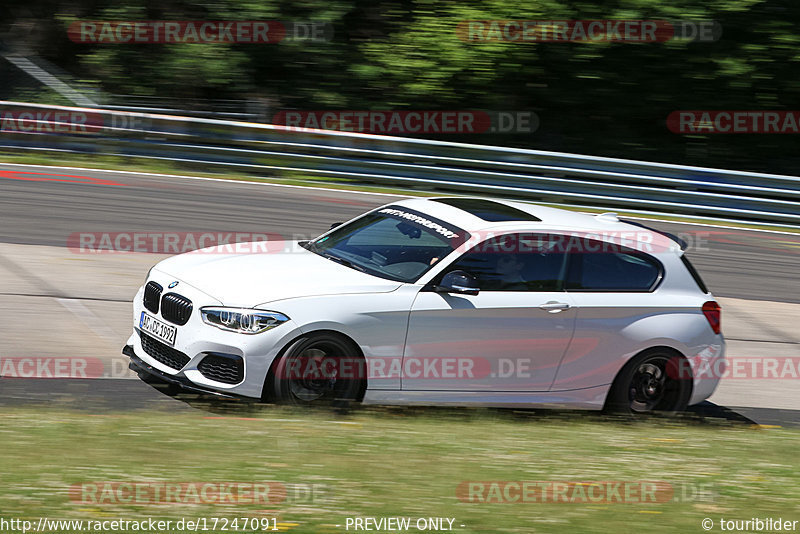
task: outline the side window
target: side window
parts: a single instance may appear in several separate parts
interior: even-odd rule
[[[463,270],[475,276],[482,291],[529,291],[534,292],[561,291],[566,259],[566,255],[560,250],[554,250],[548,244],[548,239],[541,240],[536,234],[516,234],[495,237],[478,244],[453,264],[447,271]]]
[[[569,265],[566,286],[567,291],[651,291],[660,279],[662,272],[661,264],[649,255],[629,248],[616,245],[611,247],[598,241],[589,242],[583,251],[570,253]]]

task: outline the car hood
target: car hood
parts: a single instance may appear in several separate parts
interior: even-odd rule
[[[390,292],[400,287],[403,283],[384,279],[352,269],[299,247],[291,247],[289,252],[232,254],[225,253],[227,245],[222,245],[171,257],[157,264],[153,269],[196,288],[227,306],[250,307],[282,299],[324,295]]]

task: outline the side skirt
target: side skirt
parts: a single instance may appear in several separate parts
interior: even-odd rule
[[[365,404],[402,405],[457,406],[469,405],[474,406],[509,408],[531,407],[559,409],[602,410],[610,385],[589,388],[563,391],[530,393],[510,392],[490,393],[482,392],[434,391],[401,391],[367,390],[363,402]]]

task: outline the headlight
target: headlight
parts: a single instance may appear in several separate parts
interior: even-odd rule
[[[207,307],[200,310],[203,321],[208,324],[224,330],[247,334],[255,334],[263,332],[278,326],[289,320],[285,315],[275,312],[260,310],[232,308],[222,308]]]

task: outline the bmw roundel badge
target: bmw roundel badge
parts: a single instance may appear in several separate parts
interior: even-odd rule
[[[171,289],[177,286],[179,282],[177,281],[172,281],[168,286],[169,289]]]

